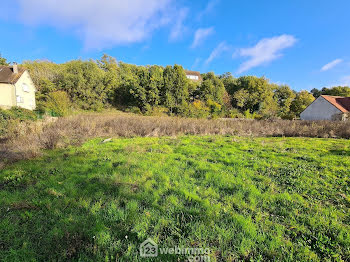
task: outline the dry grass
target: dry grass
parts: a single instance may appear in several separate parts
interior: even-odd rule
[[[293,137],[350,138],[350,122],[331,121],[316,121],[318,122],[304,121],[272,120],[268,121],[244,120],[222,120],[188,119],[172,117],[147,117],[125,114],[85,114],[61,118],[56,121],[49,121],[32,123],[23,123],[12,128],[10,135],[0,141],[0,168],[7,163],[24,159],[35,157],[40,155],[41,150],[46,149],[63,148],[69,145],[78,145],[90,138],[97,137],[132,137],[139,136],[143,137],[158,136],[201,135],[210,135],[214,134],[227,135],[250,136],[280,136]]]

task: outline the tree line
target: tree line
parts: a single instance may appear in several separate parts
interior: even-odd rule
[[[279,85],[272,83],[264,77],[246,76],[235,78],[229,73],[217,75],[211,72],[202,74],[202,81],[197,82],[187,79],[184,67],[177,65],[164,67],[155,65],[149,66],[138,66],[117,61],[112,56],[104,55],[100,60],[74,60],[62,64],[58,64],[48,61],[26,61],[21,65],[28,69],[38,90],[36,94],[38,110],[44,112],[50,112],[56,115],[63,115],[68,114],[71,108],[86,110],[102,110],[106,108],[113,108],[148,115],[157,115],[164,114],[191,117],[226,117],[267,118],[276,117],[286,119],[296,118],[319,95],[325,94],[350,96],[350,87],[323,88],[322,90],[313,89],[311,93],[307,91],[296,92],[286,85]],[[5,65],[6,60],[0,60]]]

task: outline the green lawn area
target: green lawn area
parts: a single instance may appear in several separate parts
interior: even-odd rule
[[[39,159],[19,162],[0,171],[0,260],[9,261],[152,261],[139,256],[139,245],[148,238],[152,238],[160,247],[197,247],[210,248],[210,261],[350,261],[350,140],[303,138],[259,138],[220,136],[202,137],[188,136],[178,137],[115,139],[109,143],[101,143],[102,139],[94,139],[79,147],[45,152],[45,156]],[[187,257],[183,255],[161,255],[153,261],[183,261]]]

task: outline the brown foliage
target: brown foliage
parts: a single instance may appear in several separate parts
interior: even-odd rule
[[[350,122],[332,121],[305,121],[269,120],[227,119],[208,120],[206,119],[191,119],[172,117],[147,117],[128,114],[118,114],[110,113],[108,114],[85,114],[61,118],[54,121],[21,123],[16,129],[13,129],[8,137],[0,141],[0,168],[6,163],[38,156],[43,149],[63,148],[69,145],[78,145],[90,138],[99,137],[134,137],[138,136],[145,137],[192,135],[227,135],[250,136],[269,136],[339,138],[350,138]]]

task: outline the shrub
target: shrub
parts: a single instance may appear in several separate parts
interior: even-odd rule
[[[209,107],[211,116],[214,118],[216,118],[222,116],[222,106],[218,103],[210,99],[207,102],[207,106]]]
[[[234,108],[228,111],[226,116],[229,118],[244,118],[244,116],[238,109]]]
[[[13,127],[14,124],[18,125],[19,122],[24,121],[32,121],[37,120],[37,115],[32,111],[25,109],[17,107],[12,107],[11,109],[7,110],[0,109],[0,138],[8,133],[9,126],[11,122]]]
[[[149,108],[145,113],[145,115],[150,116],[166,116],[168,113],[168,109],[166,107],[162,107],[158,106],[157,107]]]
[[[47,100],[44,104],[45,111],[49,112],[52,116],[65,116],[69,114],[71,106],[71,103],[69,98],[66,92],[62,91],[54,91],[56,92],[51,92],[48,96]]]
[[[9,116],[8,112],[4,110],[0,109],[0,137],[4,135],[6,133],[8,124]]]
[[[36,120],[37,120],[37,115],[33,111],[26,109],[18,107],[12,107],[8,112],[10,119],[18,119],[22,121],[29,120],[33,121]]]
[[[142,113],[139,107],[132,106],[134,107],[128,107],[125,111],[125,112],[137,114],[142,114]]]
[[[190,117],[201,118],[205,118],[209,117],[210,111],[210,110],[203,102],[199,100],[195,100],[193,103],[189,104],[189,106],[184,109],[187,109],[183,111],[182,114],[183,116]]]

